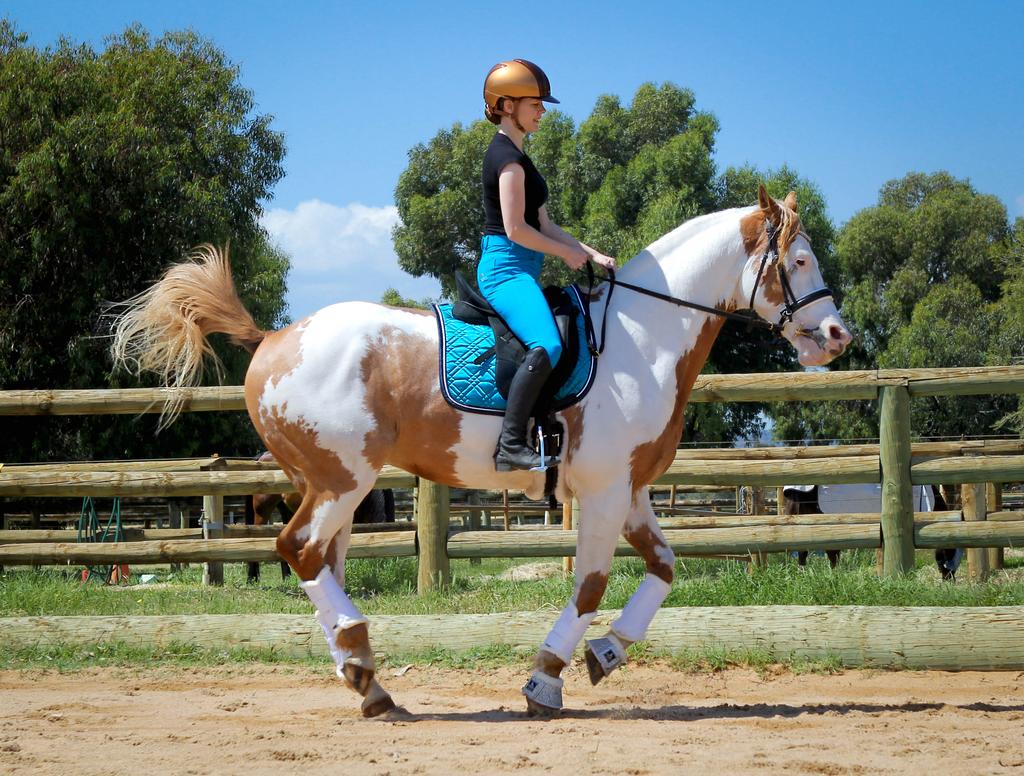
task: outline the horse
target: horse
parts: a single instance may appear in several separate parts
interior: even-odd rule
[[[438,330],[432,313],[359,302],[336,303],[276,332],[260,330],[237,296],[226,252],[207,244],[170,269],[154,285],[128,301],[114,322],[112,355],[116,364],[157,373],[172,388],[198,385],[205,355],[213,355],[206,336],[219,331],[253,354],[244,382],[245,405],[258,433],[303,497],[297,511],[277,540],[277,550],[296,573],[313,604],[341,681],[360,695],[362,715],[372,718],[397,708],[376,673],[367,620],[345,592],[344,565],[355,507],[371,489],[380,469],[387,463],[432,481],[465,488],[525,491],[529,498],[542,496],[548,471],[496,472],[493,458],[501,417],[457,411],[444,400],[438,383]],[[626,661],[626,647],[642,638],[673,584],[675,561],[650,504],[648,486],[669,467],[681,438],[687,397],[726,318],[751,307],[772,330],[793,345],[803,366],[824,365],[842,353],[852,339],[823,280],[792,191],[781,203],[759,187],[758,204],[695,217],[661,237],[622,266],[615,277],[590,287],[590,308],[606,346],[590,390],[580,401],[556,413],[564,429],[561,464],[556,469],[555,497],[564,502],[575,495],[580,507],[574,591],[539,650],[523,691],[528,715],[555,716],[562,707],[562,673],[595,616],[605,589],[618,536],[623,535],[645,562],[646,576],[606,635],[586,642],[585,659],[594,685]],[[170,423],[180,409],[182,391],[170,391],[162,423]]]
[[[245,496],[245,525],[269,525],[273,520],[274,511],[278,511],[284,525],[288,524],[301,503],[301,495],[296,492],[281,494],[253,494]],[[391,523],[395,521],[395,504],[393,491],[389,489],[373,489],[364,498],[356,508],[353,518],[353,524]],[[258,583],[260,578],[260,562],[248,562],[247,567],[247,583]],[[254,459],[261,463],[276,463],[271,452],[264,452]],[[281,560],[282,579],[290,577],[290,568],[286,562]]]
[[[836,514],[862,512],[867,513],[877,513],[881,511],[881,485],[845,485],[841,484],[822,486],[783,486],[784,515],[807,515]],[[938,486],[913,486],[912,498],[914,503],[914,511],[947,511],[948,507]],[[935,562],[944,580],[955,581],[955,574],[963,555],[962,549],[944,548],[935,550]],[[825,550],[832,569],[838,565],[839,550]],[[798,551],[798,565],[806,566],[808,551]]]

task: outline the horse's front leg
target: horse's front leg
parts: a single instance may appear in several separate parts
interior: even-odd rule
[[[675,557],[662,532],[650,502],[647,487],[637,493],[622,534],[645,561],[647,575],[604,637],[587,641],[585,656],[591,681],[594,685],[626,661],[626,649],[630,644],[643,639],[652,620],[671,589],[674,576]]]
[[[594,618],[607,585],[608,574],[619,535],[629,503],[628,489],[622,485],[597,493],[579,496],[581,514],[578,531],[574,594],[537,653],[531,677],[522,690],[527,700],[527,711],[530,716],[550,716],[562,709],[562,670],[570,663],[576,647]]]

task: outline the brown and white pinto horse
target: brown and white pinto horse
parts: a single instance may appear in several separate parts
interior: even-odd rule
[[[534,498],[541,497],[545,475],[530,471],[496,473],[492,458],[501,422],[498,417],[455,411],[439,391],[437,326],[429,313],[357,302],[332,305],[275,333],[260,330],[238,300],[225,254],[206,245],[132,301],[117,322],[113,352],[116,361],[162,374],[167,385],[188,386],[198,382],[210,332],[223,332],[254,354],[245,381],[246,407],[259,434],[302,495],[301,506],[278,540],[277,549],[296,572],[314,605],[340,677],[363,697],[362,713],[372,717],[395,707],[377,680],[366,620],[344,592],[344,565],[354,510],[372,486],[382,465],[391,464],[438,483],[481,489],[521,489]],[[681,436],[689,392],[725,319],[716,315],[671,304],[628,290],[619,290],[607,314],[607,344],[593,386],[582,401],[558,414],[566,430],[556,494],[563,501],[575,495],[580,505],[575,592],[537,654],[534,672],[523,690],[530,713],[552,714],[562,706],[561,674],[596,613],[605,588],[617,538],[622,534],[645,560],[648,574],[606,636],[588,642],[586,657],[594,683],[625,661],[625,647],[643,637],[673,582],[675,559],[656,521],[646,487],[670,465]],[[779,204],[761,188],[758,206],[719,212],[688,221],[641,252],[619,271],[618,279],[667,295],[729,311],[752,306],[766,321],[780,321],[788,301],[805,301],[780,330],[806,365],[823,365],[841,353],[851,338],[823,285],[817,261],[797,215],[795,193]],[[594,320],[603,319],[607,285],[592,293]],[[778,254],[769,256],[769,224],[778,238]]]

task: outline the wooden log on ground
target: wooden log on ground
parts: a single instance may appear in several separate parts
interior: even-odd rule
[[[647,642],[654,650],[675,652],[713,650],[755,651],[768,653],[775,659],[837,660],[845,666],[945,670],[1024,670],[1024,607],[730,606],[666,608],[658,612],[649,630]],[[6,646],[12,650],[44,646],[86,646],[117,642],[160,648],[179,643],[214,649],[263,648],[291,657],[318,656],[329,664],[326,645],[311,610],[308,615],[189,615],[134,617],[19,617],[0,620]],[[371,632],[375,650],[390,654],[419,653],[437,647],[458,651],[506,643],[523,652],[533,652],[549,631],[555,613],[538,617],[536,611],[485,614],[376,615],[371,618]],[[621,612],[601,610],[593,622],[585,638],[600,637]]]
[[[784,551],[794,546],[811,550],[875,548],[881,543],[876,525],[825,525],[820,526],[758,526],[739,528],[713,528],[694,530],[669,530],[664,532],[670,546],[677,554],[748,554],[752,551]],[[486,557],[564,557],[576,554],[576,531],[545,530],[529,532],[465,532],[450,536],[448,542],[448,557],[453,558]],[[618,556],[636,556],[636,551],[621,538],[614,553]]]
[[[0,564],[15,565],[45,564],[50,565],[124,563],[137,564],[219,561],[224,562],[272,562],[280,559],[276,551],[276,540],[271,538],[174,541],[152,541],[86,544],[54,543],[0,545]],[[416,555],[415,536],[410,532],[353,534],[348,558],[385,557],[410,557]]]

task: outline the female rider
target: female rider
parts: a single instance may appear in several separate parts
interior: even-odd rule
[[[589,258],[605,268],[615,268],[615,260],[587,246],[549,220],[544,205],[548,193],[546,183],[522,148],[526,135],[537,130],[546,102],[559,103],[551,96],[549,80],[539,67],[523,59],[500,62],[489,71],[484,84],[485,114],[488,120],[499,127],[486,152],[483,164],[483,199],[485,226],[478,275],[479,290],[524,345],[528,351],[509,388],[507,407],[495,460],[496,471],[538,468],[543,462],[526,440],[526,425],[538,395],[561,354],[561,341],[555,323],[538,282],[545,253],[561,258],[573,270],[581,268]],[[558,464],[558,458],[548,458],[547,465]]]

